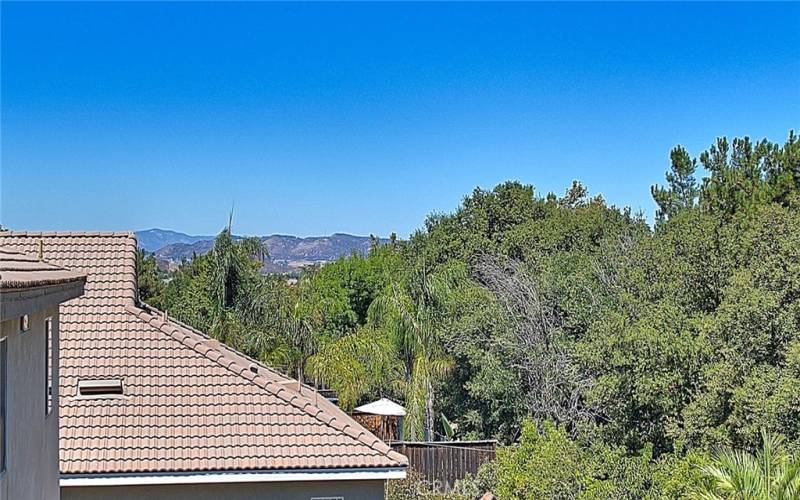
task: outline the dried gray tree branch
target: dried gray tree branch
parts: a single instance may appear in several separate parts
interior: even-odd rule
[[[524,385],[525,402],[530,415],[538,420],[549,419],[575,429],[577,424],[593,419],[597,413],[585,405],[585,395],[593,381],[582,373],[564,343],[560,319],[546,300],[538,285],[525,271],[521,263],[512,260],[502,261],[495,258],[485,257],[479,261],[474,270],[477,279],[496,296],[507,312],[510,322],[511,335],[494,340],[503,343],[503,350],[512,354],[512,366],[519,374]]]

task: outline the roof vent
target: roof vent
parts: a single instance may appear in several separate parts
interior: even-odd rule
[[[85,397],[93,397],[95,398],[113,396],[121,396],[123,393],[123,387],[122,380],[118,379],[108,379],[104,380],[80,380],[78,383],[78,391],[80,396]]]
[[[249,369],[252,373],[257,374],[258,372],[258,365],[254,364],[256,363],[252,363],[249,365]]]

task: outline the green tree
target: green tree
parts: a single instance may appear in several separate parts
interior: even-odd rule
[[[587,463],[580,447],[570,439],[566,432],[549,423],[544,424],[541,433],[531,421],[522,426],[522,432],[518,444],[498,450],[497,467],[497,484],[494,493],[501,498],[534,499],[546,498],[553,499],[575,499],[586,488],[587,470]]]
[[[271,358],[281,357],[284,365],[289,373],[297,379],[306,382],[306,365],[308,360],[316,351],[318,342],[315,332],[312,318],[304,313],[297,303],[288,303],[281,310],[278,326],[281,330],[283,340],[282,349],[278,348],[271,354]]]
[[[656,217],[657,222],[662,223],[668,218],[673,216],[681,210],[695,206],[700,191],[694,176],[696,169],[696,160],[691,158],[688,152],[681,146],[677,146],[670,152],[671,168],[666,174],[667,187],[651,186],[651,193],[658,206]]]
[[[452,368],[452,360],[446,354],[440,342],[444,319],[442,313],[444,306],[450,295],[455,281],[463,276],[463,270],[452,268],[431,275],[427,270],[423,261],[413,269],[405,281],[405,287],[393,285],[372,303],[370,310],[371,322],[376,328],[388,333],[394,338],[406,370],[404,385],[405,401],[408,411],[405,423],[407,434],[414,439],[434,439],[435,402],[434,381],[446,375]]]
[[[230,224],[216,238],[213,249],[207,255],[208,271],[206,285],[211,304],[209,333],[219,340],[240,348],[248,342],[247,336],[253,333],[250,329],[260,322],[264,313],[264,283],[259,274],[259,270],[266,256],[266,250],[257,238],[234,239]]]
[[[136,259],[137,279],[140,300],[144,301],[157,308],[161,308],[161,302],[165,287],[164,280],[162,277],[162,273],[158,268],[156,260],[154,255],[146,252],[142,249],[137,249]]]
[[[797,203],[797,196],[800,189],[800,145],[794,131],[790,131],[787,142],[781,147],[765,139],[754,143],[748,137],[734,138],[731,144],[725,137],[717,139],[716,143],[700,155],[700,162],[710,174],[703,182],[700,200],[705,209],[727,218],[741,210],[747,211],[771,202],[777,202],[784,205]]]
[[[323,346],[315,355],[311,356],[308,362],[310,373],[319,381],[331,386],[337,393],[340,407],[350,412],[367,393],[378,397],[393,397],[402,396],[404,386],[404,368],[399,356],[397,342],[388,332],[375,329],[368,325],[360,327],[355,331]]]
[[[427,273],[423,265],[412,270],[399,282],[392,282],[370,305],[367,323],[351,333],[327,344],[309,361],[315,376],[324,379],[339,392],[342,404],[348,409],[366,394],[382,385],[379,391],[382,395],[393,390],[402,395],[409,413],[405,421],[406,434],[415,439],[433,439],[435,413],[435,399],[434,382],[452,370],[453,363],[443,348],[441,338],[445,319],[444,312],[445,304],[451,294],[455,281],[463,277],[463,270],[443,270],[435,274]]]
[[[282,289],[275,279],[262,276],[260,270],[266,257],[266,251],[258,238],[240,238],[232,236],[230,223],[215,239],[213,248],[207,254],[196,256],[189,262],[184,263],[174,275],[164,292],[163,307],[173,316],[209,334],[214,338],[246,353],[263,359],[284,341],[278,326]]]
[[[762,431],[762,444],[755,456],[745,451],[726,449],[716,453],[711,464],[701,467],[708,481],[694,490],[692,497],[705,500],[740,499],[767,500],[795,500],[800,498],[800,459],[794,457],[785,450],[783,436],[773,435],[766,431]]]
[[[544,422],[538,429],[532,421],[526,421],[523,425],[520,438],[517,444],[500,448],[494,465],[495,483],[492,490],[499,498],[534,499],[633,499],[644,498],[649,495],[652,476],[649,451],[645,450],[641,455],[626,456],[623,449],[598,443],[588,446],[570,438],[565,429],[556,426],[550,422]]]

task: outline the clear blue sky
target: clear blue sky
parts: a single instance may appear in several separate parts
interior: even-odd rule
[[[15,229],[142,229],[156,226],[192,233],[217,232],[235,203],[235,230],[246,234],[286,233],[305,235],[339,232],[409,235],[431,211],[450,211],[476,186],[489,188],[509,178],[533,184],[539,192],[562,192],[576,178],[613,203],[653,212],[648,186],[662,180],[671,147],[680,142],[696,155],[720,135],[746,135],[784,141],[789,128],[800,128],[800,5],[796,4],[209,4],[14,4],[2,2],[2,194],[0,222]]]

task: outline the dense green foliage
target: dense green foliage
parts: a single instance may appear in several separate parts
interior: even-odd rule
[[[164,293],[165,285],[166,273],[159,270],[155,257],[151,254],[147,254],[144,250],[138,248],[136,261],[138,280],[138,288],[140,299],[155,307],[160,307],[160,301]]]
[[[752,451],[761,444],[761,429],[785,436],[789,447],[800,447],[800,142],[792,132],[785,144],[722,138],[695,159],[681,146],[671,152],[666,186],[654,186],[651,191],[658,208],[652,229],[642,215],[607,204],[576,181],[563,195],[537,196],[533,187],[510,181],[490,190],[476,189],[453,214],[432,214],[408,241],[374,246],[368,256],[353,255],[305,273],[296,285],[258,274],[260,249],[223,231],[213,251],[181,266],[162,291],[152,279],[142,282],[142,295],[173,315],[261,359],[336,390],[344,408],[385,395],[408,406],[410,435],[433,438],[444,433],[438,414],[457,424],[456,438],[496,438],[510,447],[502,449],[487,483],[504,497],[578,497],[605,498],[678,497],[703,483],[699,468],[719,445]],[[699,180],[698,164],[708,175]]]
[[[566,432],[550,423],[544,423],[540,432],[533,423],[529,422],[524,426],[517,446],[501,449],[495,467],[496,480],[495,493],[501,498],[523,498],[528,499],[551,498],[567,499],[578,498],[643,498],[648,491],[650,454],[647,449],[643,455],[628,457],[623,448],[606,446],[582,446],[577,440],[572,440]]]

